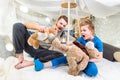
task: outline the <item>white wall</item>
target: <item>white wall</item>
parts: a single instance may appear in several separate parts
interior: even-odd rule
[[[103,19],[97,18],[95,19],[96,33],[103,41],[109,43],[118,47],[120,47],[120,36],[119,38],[120,34],[120,15],[115,15],[110,17],[104,18]],[[12,34],[12,28],[13,22],[14,24],[17,20],[16,19],[15,6],[13,1],[15,0],[1,0],[0,3],[0,34],[5,34],[6,36],[6,34],[11,36]]]
[[[115,15],[105,18],[101,19],[97,18],[95,21],[96,31],[96,33],[103,41],[116,46],[119,47],[120,47],[120,14],[116,15]]]
[[[14,7],[14,3],[12,2],[15,0],[1,0],[0,3],[0,34],[7,35],[11,36],[12,34],[12,25],[16,20],[16,16]]]

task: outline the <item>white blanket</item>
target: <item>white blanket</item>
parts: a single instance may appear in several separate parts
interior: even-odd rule
[[[97,63],[96,63],[99,69],[99,74],[95,77],[89,77],[84,74],[84,73],[80,75],[75,77],[70,75],[67,73],[68,67],[69,66],[62,66],[55,68],[47,68],[42,70],[38,72],[34,71],[34,66],[28,67],[21,69],[18,70],[14,68],[14,66],[17,62],[17,59],[14,57],[9,57],[5,60],[1,58],[0,59],[0,80],[116,80],[120,79],[120,63],[118,62],[112,62],[105,59],[102,59],[102,61]],[[32,60],[31,58],[27,58],[27,59]]]

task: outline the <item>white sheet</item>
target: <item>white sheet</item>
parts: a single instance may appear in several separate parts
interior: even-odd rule
[[[34,71],[34,67],[33,66],[24,68],[19,70],[17,70],[14,68],[14,64],[18,63],[17,62],[17,59],[14,57],[10,57],[8,58],[5,60],[4,61],[1,57],[0,60],[0,80],[118,80],[120,77],[119,78],[120,74],[120,63],[118,62],[111,62],[105,59],[102,59],[102,61],[98,63],[96,63],[99,69],[99,74],[95,77],[90,77],[86,76],[83,72],[83,74],[76,77],[72,76],[67,73],[68,67],[69,66],[62,66],[52,69],[54,68],[47,68],[42,70],[38,72]],[[27,57],[26,59],[32,60],[31,58]]]

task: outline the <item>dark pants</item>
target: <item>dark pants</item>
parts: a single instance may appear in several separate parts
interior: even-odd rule
[[[31,56],[38,59],[42,62],[46,62],[59,57],[63,56],[63,54],[59,52],[46,49],[40,46],[39,45],[39,49],[35,49],[27,43],[27,41],[30,35],[28,31],[25,26],[21,23],[15,23],[13,26],[13,44],[15,48],[16,52],[16,54],[23,53],[23,50],[27,52]]]

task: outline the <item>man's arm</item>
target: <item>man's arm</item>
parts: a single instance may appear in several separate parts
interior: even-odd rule
[[[25,25],[27,29],[37,30],[41,32],[44,32],[44,28],[46,27],[41,26],[37,23],[25,22],[24,25]]]

